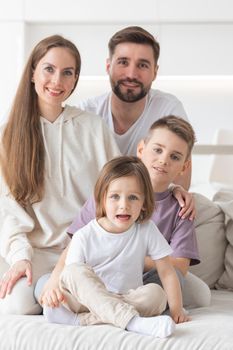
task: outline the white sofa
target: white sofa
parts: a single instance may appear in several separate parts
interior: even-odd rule
[[[197,213],[196,227],[202,263],[191,268],[192,272],[205,280],[211,288],[212,297],[210,306],[189,310],[192,321],[177,325],[174,335],[166,339],[158,339],[129,332],[107,325],[102,325],[83,327],[77,327],[51,324],[47,324],[42,315],[32,316],[5,315],[0,317],[0,350],[7,350],[124,350],[197,350],[233,350],[233,344],[233,228],[233,191],[218,192],[214,202],[201,195],[195,194],[198,212]]]
[[[202,263],[191,268],[191,271],[208,283],[211,288],[212,297],[210,306],[189,310],[192,321],[177,326],[174,335],[166,339],[157,339],[147,336],[143,336],[121,330],[115,327],[107,325],[102,325],[86,327],[76,327],[48,324],[44,321],[43,316],[0,316],[0,350],[138,350],[229,350],[233,350],[233,191],[217,192],[213,202],[200,195],[196,194],[197,210],[196,228]],[[193,84],[186,85],[182,88],[173,81],[173,89],[168,86],[163,89],[176,94],[193,112],[197,111],[197,101],[203,101],[203,84],[198,84],[193,91]],[[81,98],[103,92],[108,85],[106,81],[98,81],[83,81],[79,86],[77,95]],[[208,96],[209,100],[204,99],[207,105],[212,105],[214,112],[215,108],[214,102],[219,103],[219,99],[212,99]],[[223,89],[219,88],[219,95],[223,94]],[[203,105],[199,107],[199,112],[203,111]],[[75,104],[75,95],[71,102]],[[227,101],[232,105],[232,98]],[[180,91],[175,91],[178,85]],[[209,114],[205,109],[205,116]],[[203,117],[199,115],[200,120]]]

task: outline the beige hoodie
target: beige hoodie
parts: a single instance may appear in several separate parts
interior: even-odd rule
[[[12,198],[2,178],[0,180],[0,253],[10,265],[22,259],[32,259],[33,248],[49,248],[57,250],[61,250],[67,246],[68,242],[66,230],[85,201],[92,193],[99,171],[106,162],[120,153],[111,133],[101,118],[91,113],[83,111],[75,107],[67,106],[61,114],[53,124],[41,116],[41,125],[45,148],[45,193],[42,201],[34,204],[25,210]]]

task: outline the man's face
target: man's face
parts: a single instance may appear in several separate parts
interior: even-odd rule
[[[129,43],[121,43],[116,46],[114,54],[107,62],[107,69],[110,79],[112,90],[119,99],[125,102],[135,102],[140,100],[146,96],[151,87],[152,82],[156,77],[158,67],[155,63],[153,52],[152,48],[148,45]]]

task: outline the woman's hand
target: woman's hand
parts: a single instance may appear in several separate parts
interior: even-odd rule
[[[64,297],[59,287],[59,282],[57,278],[50,277],[50,278],[46,283],[43,289],[39,298],[39,303],[44,306],[53,307],[57,307],[61,304],[60,303],[64,301]]]
[[[174,196],[177,200],[182,208],[179,213],[179,216],[183,219],[187,218],[188,217],[191,221],[195,219],[196,212],[195,207],[195,203],[193,195],[189,192],[185,190],[182,186],[178,185],[174,185],[173,189],[172,191]]]
[[[21,260],[17,262],[16,262],[8,271],[4,273],[0,281],[0,298],[5,298],[6,295],[11,293],[12,290],[14,286],[19,279],[26,276],[28,285],[30,286],[32,282],[32,271],[31,262],[28,260]]]

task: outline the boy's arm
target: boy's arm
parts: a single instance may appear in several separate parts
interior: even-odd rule
[[[183,309],[182,298],[181,290],[178,278],[174,269],[170,262],[169,258],[168,256],[161,259],[156,260],[155,262],[158,273],[164,289],[167,295],[168,301],[169,306],[172,318],[176,323],[180,323],[188,321],[189,317],[185,313]]]
[[[173,267],[177,269],[185,276],[187,274],[189,267],[190,263],[190,259],[186,258],[177,258],[170,256],[169,258],[171,263]]]
[[[59,277],[65,265],[65,262],[69,246],[69,244],[63,251],[54,269],[51,274],[50,278],[49,279],[46,283],[43,289],[39,299],[40,304],[44,306],[54,307],[58,307],[60,303],[64,301],[64,297],[59,287]]]
[[[171,256],[169,258],[171,263],[173,267],[179,270],[184,276],[187,274],[189,267],[190,263],[190,259],[184,258],[175,258]],[[156,267],[155,261],[153,261],[148,255],[146,258],[145,256],[144,267],[144,272],[147,272]]]

